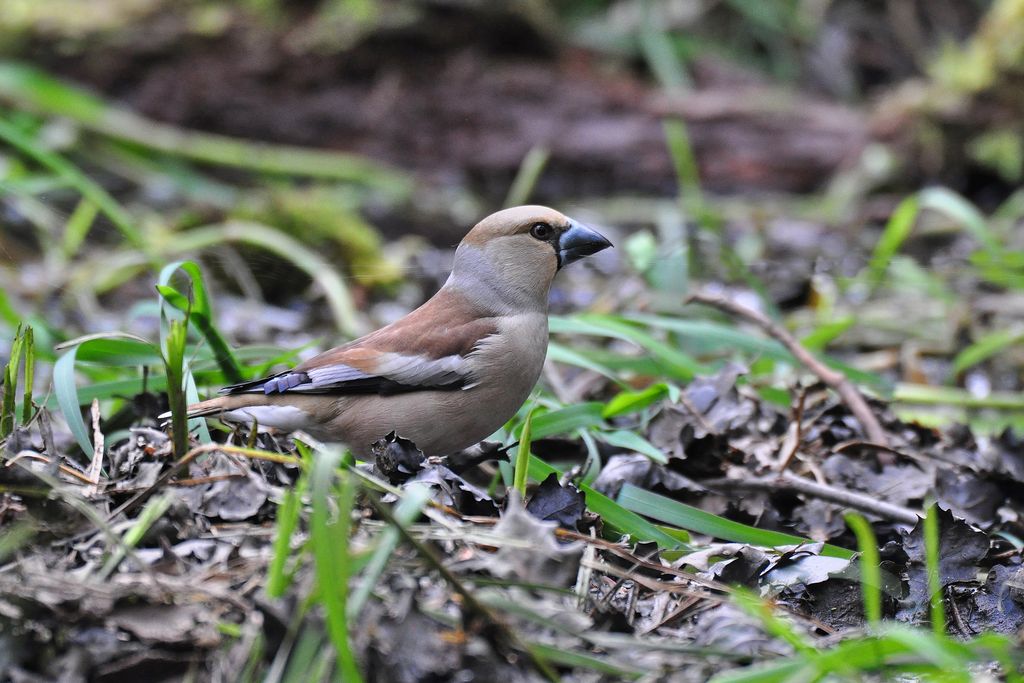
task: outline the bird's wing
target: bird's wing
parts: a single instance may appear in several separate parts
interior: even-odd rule
[[[421,390],[454,389],[467,388],[476,382],[471,372],[468,357],[483,339],[497,332],[494,318],[479,318],[458,322],[447,321],[443,324],[418,310],[396,323],[348,344],[327,351],[290,370],[262,379],[227,387],[220,392],[228,394],[247,393],[268,394],[290,392],[331,394],[387,394]]]

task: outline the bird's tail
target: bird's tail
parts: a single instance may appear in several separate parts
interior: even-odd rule
[[[267,403],[264,395],[252,393],[254,394],[240,394],[221,396],[187,406],[187,418],[194,418],[219,415],[236,409],[263,405]],[[167,412],[159,416],[159,420],[170,419],[171,413]]]

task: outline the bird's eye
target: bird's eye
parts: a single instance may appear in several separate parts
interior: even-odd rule
[[[531,236],[539,240],[547,240],[553,235],[553,228],[547,223],[540,222],[533,225],[530,231]]]

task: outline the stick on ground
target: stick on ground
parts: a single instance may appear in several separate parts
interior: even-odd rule
[[[881,446],[888,446],[888,437],[878,420],[857,388],[847,379],[845,375],[826,366],[805,348],[783,327],[760,312],[743,306],[721,296],[697,293],[689,297],[685,303],[701,303],[745,319],[759,326],[768,334],[784,345],[794,356],[801,363],[837,393],[859,422],[869,440]]]

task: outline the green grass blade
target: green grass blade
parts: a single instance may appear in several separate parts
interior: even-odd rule
[[[140,337],[115,331],[82,336],[57,345],[57,351],[74,347],[78,348],[78,361],[96,363],[114,367],[153,365],[162,363],[162,358],[154,344]]]
[[[23,370],[24,380],[22,404],[22,424],[27,424],[32,417],[35,363],[35,345],[33,328],[26,325],[24,332],[24,343],[22,351],[23,357]]]
[[[860,556],[859,563],[861,584],[865,615],[869,625],[876,627],[881,623],[882,611],[880,558],[875,535],[868,521],[861,515],[857,513],[846,513],[845,518],[847,524],[854,533],[857,539]]]
[[[888,267],[893,258],[912,231],[920,211],[920,201],[917,195],[903,199],[891,215],[869,260],[867,267],[868,281],[871,287],[875,288],[880,285]]]
[[[164,247],[176,254],[183,254],[220,245],[226,242],[238,242],[250,244],[278,255],[293,264],[308,275],[322,290],[340,330],[345,333],[354,336],[363,333],[365,327],[358,314],[348,288],[334,266],[317,253],[290,236],[263,224],[243,221],[231,221],[226,223],[195,228],[183,234],[176,235],[174,241]]]
[[[626,449],[644,455],[653,461],[662,464],[668,464],[668,457],[646,439],[635,431],[622,430],[607,432],[598,432],[594,434],[597,439],[613,446]]]
[[[242,140],[221,135],[185,130],[150,120],[128,110],[112,106],[31,66],[8,61],[0,61],[0,98],[45,114],[70,118],[89,130],[115,139],[193,161],[237,168],[259,173],[291,175],[354,182],[377,188],[397,198],[407,195],[413,187],[408,175],[359,156],[336,152]]]
[[[963,389],[911,383],[898,383],[894,390],[893,401],[897,403],[927,405],[946,405],[964,408],[987,408],[1014,411],[1024,411],[1024,396],[1017,392],[993,392],[986,396],[976,396]]]
[[[774,531],[760,529],[729,520],[627,483],[620,491],[616,501],[626,509],[679,528],[729,541],[771,547],[811,543],[809,539]],[[825,543],[821,555],[846,559],[850,559],[855,555],[852,551]]]
[[[929,209],[943,214],[961,226],[979,242],[985,250],[991,253],[997,253],[1004,250],[996,236],[990,228],[987,220],[973,204],[962,196],[945,187],[931,187],[923,190],[919,193],[921,209]]]
[[[622,391],[607,402],[602,411],[602,415],[605,419],[642,411],[644,409],[660,401],[669,394],[669,386],[664,383],[657,383],[641,390],[630,390]]]
[[[359,585],[352,591],[348,604],[348,616],[350,623],[355,623],[379,578],[386,566],[388,560],[400,542],[401,538],[399,532],[391,526],[381,532],[377,540],[375,549],[364,571]],[[394,510],[394,517],[397,523],[407,526],[413,523],[419,516],[431,497],[430,488],[419,484],[411,484],[402,490],[401,500]]]
[[[9,521],[5,526],[4,532],[0,536],[0,562],[5,562],[24,546],[28,545],[36,535],[39,523],[30,518],[11,523]]]
[[[224,338],[214,324],[212,308],[199,265],[191,261],[180,261],[164,267],[160,274],[157,290],[168,303],[189,316],[190,322],[194,324],[209,345],[219,366],[230,383],[239,383],[245,379],[241,366]],[[167,284],[176,270],[181,270],[188,276],[191,289],[191,300]]]
[[[187,344],[187,324],[180,320],[172,320],[169,324],[169,329],[166,340],[165,374],[167,379],[167,389],[171,418],[174,455],[178,458],[183,457],[188,450],[189,438],[186,413],[188,404],[185,390],[185,352]]]
[[[965,666],[969,659],[969,653],[959,650],[956,644],[945,637],[922,630],[903,628],[891,628],[884,634],[886,640],[904,645],[910,651],[915,653],[944,675],[941,680],[948,681],[960,680],[966,683],[973,680]]]
[[[816,680],[804,672],[809,668],[805,661],[788,658],[782,661],[754,665],[739,669],[735,669],[720,673],[711,678],[709,683],[788,683],[793,681]]]
[[[706,320],[694,320],[646,314],[632,314],[624,317],[625,320],[669,331],[686,340],[687,348],[697,353],[707,353],[718,352],[722,349],[739,350],[796,365],[797,361],[782,344],[773,339],[769,339],[729,326]],[[882,389],[888,388],[886,381],[879,375],[857,369],[823,355],[821,359],[826,365],[844,373],[850,380]]]
[[[80,247],[98,215],[99,207],[96,203],[87,198],[83,197],[78,204],[66,223],[63,240],[61,246],[61,250],[65,258],[71,258]]]
[[[930,606],[930,615],[933,632],[936,637],[945,639],[946,629],[946,620],[943,589],[940,572],[939,523],[938,505],[934,503],[928,508],[924,523],[924,535],[926,550],[926,559],[928,583]]]
[[[585,669],[613,677],[609,680],[635,680],[650,672],[646,670],[629,669],[618,663],[607,661],[595,655],[579,651],[575,651],[540,643],[527,643],[531,650],[544,659],[551,663],[571,668]]]
[[[593,360],[581,352],[554,341],[550,341],[548,347],[547,360],[583,368],[604,376],[618,384],[623,383],[613,370]]]
[[[673,162],[676,174],[680,201],[692,220],[699,220],[701,211],[704,203],[699,174],[699,168],[690,142],[685,123],[678,119],[663,121],[663,129],[668,149]]]
[[[336,498],[332,495],[341,457],[341,450],[332,449],[317,452],[311,475],[312,514],[310,527],[318,590],[317,597],[324,609],[330,638],[337,652],[340,680],[356,683],[362,680],[352,649],[348,628],[347,607],[351,570],[349,549],[352,511],[355,502],[356,484],[353,477],[344,474]],[[337,519],[331,522],[330,513],[332,497],[337,503]]]
[[[790,645],[798,654],[808,658],[814,658],[817,653],[813,645],[805,635],[800,632],[787,620],[779,617],[773,610],[771,605],[750,589],[740,586],[735,586],[732,595],[736,604],[749,614],[760,620],[765,629],[772,635]]]
[[[16,412],[16,400],[17,382],[22,355],[22,349],[24,342],[24,327],[19,324],[12,343],[9,361],[3,369],[3,373],[0,390],[2,390],[2,400],[0,400],[0,439],[5,438],[14,431]]]
[[[529,466],[530,452],[532,441],[532,421],[539,406],[534,406],[527,414],[523,422],[519,437],[519,443],[516,449],[514,474],[512,489],[519,495],[521,500],[525,500]]]
[[[533,416],[531,423],[531,435],[534,440],[557,435],[573,434],[576,430],[600,426],[605,423],[601,416],[602,404],[595,402],[589,402],[574,405]]]
[[[126,210],[104,189],[85,175],[74,165],[59,155],[38,145],[34,140],[0,116],[0,139],[7,143],[63,179],[84,197],[99,207],[121,233],[133,246],[147,254],[150,253],[148,244],[136,228],[132,219]]]
[[[294,489],[285,489],[284,497],[277,511],[276,527],[271,560],[268,568],[266,594],[273,598],[281,597],[290,582],[289,577],[285,572],[285,567],[292,551],[290,545],[291,539],[298,524],[300,507],[300,496]]]
[[[811,351],[816,353],[823,352],[828,345],[848,330],[855,326],[857,319],[853,316],[845,316],[840,319],[819,325],[810,333],[803,337],[800,341],[801,345]]]
[[[266,594],[273,598],[282,597],[291,582],[292,574],[285,571],[288,562],[292,556],[291,541],[298,526],[300,517],[302,498],[307,488],[307,476],[302,474],[293,487],[285,489],[283,499],[277,510],[276,527],[271,560],[268,568]],[[295,561],[296,565],[300,562],[302,553],[298,552]]]
[[[148,377],[145,383],[141,377],[124,380],[115,380],[107,382],[97,382],[86,385],[77,390],[77,400],[79,406],[90,405],[93,399],[104,400],[118,398],[129,398],[138,394],[144,389],[153,392],[166,391],[166,378],[161,374],[155,374]],[[45,401],[42,405],[49,410],[62,409],[56,391],[48,396],[38,396],[36,400]]]
[[[200,400],[195,378],[191,370],[190,363],[186,360],[184,364],[184,372],[186,405],[191,405],[199,402]],[[189,432],[197,431],[200,442],[205,444],[212,443],[213,440],[210,434],[205,418],[191,418],[187,423]]]
[[[528,152],[523,159],[508,192],[504,206],[511,207],[526,204],[544,169],[549,157],[549,150],[543,146],[534,146]]]
[[[668,549],[685,548],[685,542],[667,533],[637,514],[627,509],[601,493],[584,484],[579,484],[580,489],[585,493],[587,508],[602,518],[605,525],[631,537],[636,541],[653,541],[663,548]],[[530,456],[529,477],[536,481],[541,481],[554,472],[559,477],[563,472],[534,456]]]
[[[131,549],[135,548],[145,535],[145,534],[169,508],[174,499],[171,495],[165,493],[148,501],[143,509],[123,535],[121,541],[99,571],[99,578],[106,581]]]
[[[75,346],[57,359],[53,371],[53,379],[54,393],[62,414],[83,453],[92,454],[93,447],[89,433],[82,418],[75,376],[75,369],[76,355],[81,346]]]
[[[952,376],[956,376],[968,369],[996,355],[1007,348],[1017,345],[1024,339],[1024,329],[1003,329],[985,335],[959,352],[953,359],[950,372]]]
[[[698,374],[708,374],[712,369],[672,345],[656,338],[641,326],[636,325],[625,318],[603,314],[582,314],[568,317],[552,316],[549,320],[550,330],[555,333],[576,334],[618,339],[632,343],[645,350],[657,364],[662,374],[681,381],[688,381]]]

